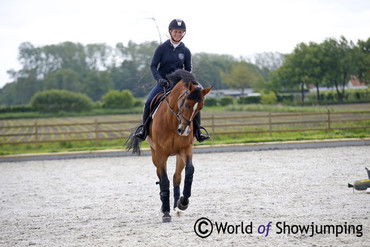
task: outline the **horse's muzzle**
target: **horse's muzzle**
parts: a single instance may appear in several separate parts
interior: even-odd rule
[[[189,125],[185,125],[186,127],[184,130],[184,124],[180,123],[177,129],[178,134],[181,136],[188,136],[190,132],[190,127]]]

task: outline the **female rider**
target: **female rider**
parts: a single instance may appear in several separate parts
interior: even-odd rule
[[[166,75],[170,74],[178,69],[184,69],[192,73],[191,51],[181,41],[186,32],[186,26],[183,20],[179,19],[173,19],[169,25],[169,33],[171,38],[158,46],[154,54],[150,67],[153,76],[157,82],[156,86],[151,90],[144,106],[143,123],[138,129],[135,135],[142,141],[145,140],[148,133],[148,129],[150,121],[148,119],[150,112],[150,104],[152,100],[159,92],[163,92],[163,87],[168,87],[169,83],[166,78]],[[194,130],[194,135],[199,142],[209,139],[209,136],[204,135],[201,131],[200,120],[200,112],[194,118],[193,122]]]

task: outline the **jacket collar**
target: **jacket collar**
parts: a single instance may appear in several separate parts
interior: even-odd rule
[[[175,48],[174,47],[171,42],[169,38],[166,42],[165,40],[165,44],[171,47],[171,48]],[[184,46],[184,43],[182,42],[181,41],[177,47],[178,48]]]

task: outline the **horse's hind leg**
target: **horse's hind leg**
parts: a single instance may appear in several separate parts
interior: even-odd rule
[[[193,179],[194,167],[192,163],[192,159],[191,156],[187,156],[186,159],[185,176],[184,183],[183,196],[179,199],[177,204],[178,208],[182,210],[186,210],[188,206],[189,202],[189,199],[191,195],[191,191],[192,183]]]

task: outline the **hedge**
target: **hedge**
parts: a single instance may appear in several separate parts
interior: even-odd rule
[[[238,99],[238,104],[259,104],[261,101],[261,96],[240,96]]]
[[[31,99],[31,106],[33,110],[44,113],[61,112],[59,111],[71,112],[75,112],[90,111],[93,107],[94,103],[87,95],[79,93],[69,91],[65,90],[50,90],[46,91],[37,92]]]
[[[225,106],[233,104],[234,100],[235,99],[231,96],[224,96],[226,97],[222,97],[219,102],[221,106]]]
[[[103,105],[104,108],[119,109],[125,109],[133,107],[135,103],[135,99],[132,93],[128,90],[122,90],[124,91],[120,92],[117,90],[111,90],[102,97]]]

